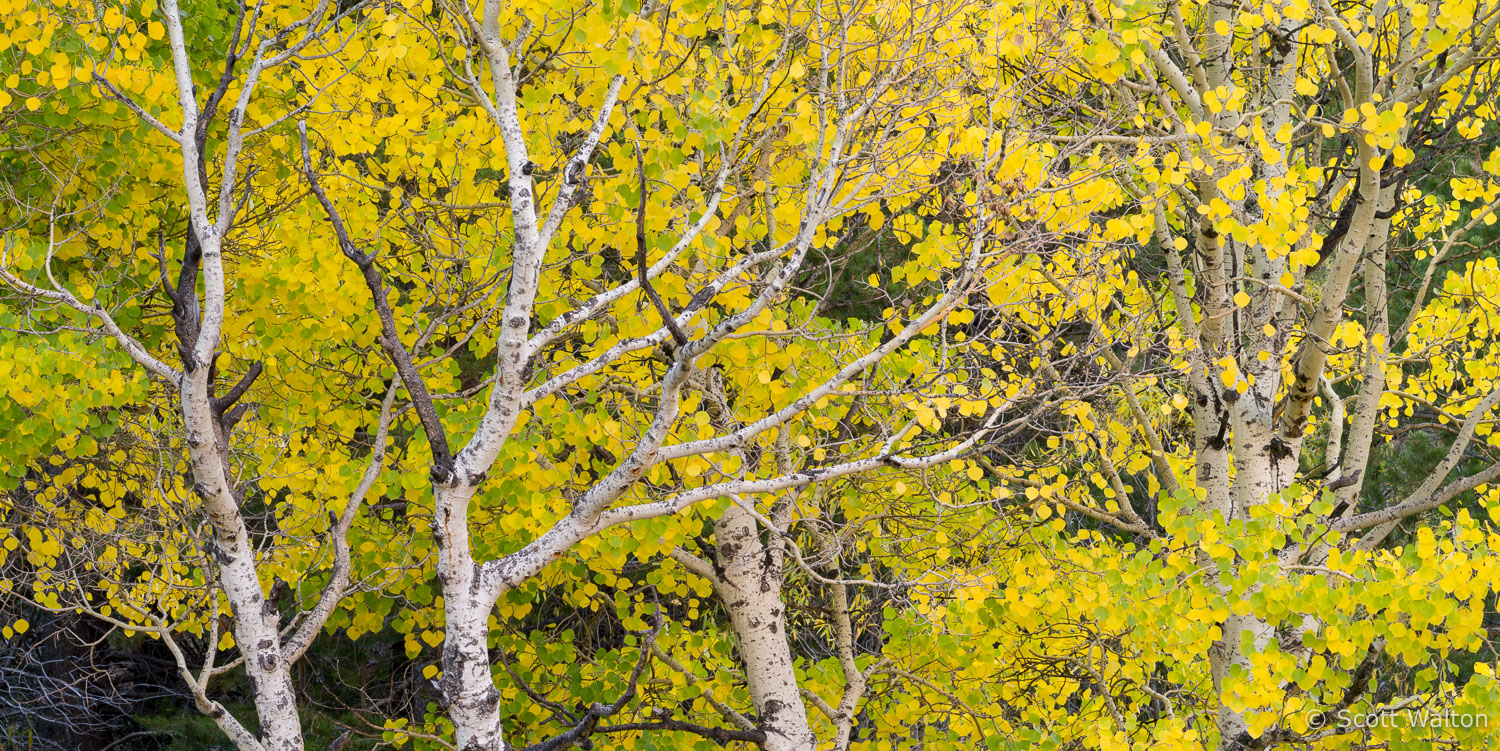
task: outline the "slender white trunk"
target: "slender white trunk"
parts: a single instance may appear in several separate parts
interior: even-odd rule
[[[479,572],[470,552],[466,510],[473,494],[472,486],[435,486],[439,559],[438,574],[443,590],[446,625],[442,657],[443,673],[441,685],[449,717],[454,724],[456,748],[460,751],[503,751],[508,748],[504,740],[499,708],[500,695],[494,684],[488,650],[489,616],[494,600],[482,591]]]
[[[1263,504],[1291,483],[1292,476],[1278,477],[1277,449],[1273,441],[1275,430],[1269,399],[1263,391],[1277,386],[1274,378],[1266,378],[1244,394],[1235,404],[1232,440],[1234,448],[1234,467],[1233,494],[1236,517],[1248,518],[1250,509]],[[1221,698],[1216,714],[1221,749],[1237,749],[1249,724],[1242,713],[1228,707],[1222,701],[1225,679],[1233,670],[1247,676],[1251,670],[1250,656],[1264,649],[1274,637],[1276,631],[1272,625],[1252,614],[1230,614],[1221,625],[1221,638],[1210,650],[1210,664],[1216,692]],[[1245,649],[1247,633],[1251,652]]]
[[[800,690],[786,633],[784,607],[782,599],[782,554],[780,545],[764,545],[755,517],[732,504],[715,523],[716,555],[720,570],[720,598],[729,614],[736,637],[751,697],[761,729],[766,733],[764,751],[812,751],[818,747]]]
[[[181,408],[185,424],[196,489],[202,499],[214,531],[213,550],[217,563],[219,583],[234,613],[234,639],[244,657],[245,668],[259,723],[261,747],[267,751],[301,751],[303,744],[295,692],[283,653],[278,611],[262,592],[251,541],[229,478],[217,436],[216,417],[211,406],[206,368],[200,368],[184,373],[180,385]]]

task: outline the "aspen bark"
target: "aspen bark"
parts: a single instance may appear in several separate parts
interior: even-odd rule
[[[719,572],[719,597],[730,617],[752,701],[762,729],[766,734],[765,751],[812,751],[818,747],[801,693],[787,636],[782,592],[783,552],[780,543],[765,544],[754,516],[732,504],[714,524]]]

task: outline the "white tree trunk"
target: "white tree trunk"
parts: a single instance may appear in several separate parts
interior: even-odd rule
[[[755,517],[732,504],[714,524],[719,568],[719,597],[730,617],[760,728],[766,733],[764,751],[812,751],[818,747],[800,691],[786,632],[782,588],[782,546],[763,544]]]
[[[288,661],[283,658],[279,613],[263,594],[256,566],[254,550],[230,480],[218,440],[216,420],[208,390],[208,368],[199,367],[184,374],[180,383],[180,397],[196,491],[200,494],[214,531],[213,550],[217,563],[219,582],[234,613],[234,639],[244,657],[244,664],[259,723],[261,747],[267,751],[301,751],[303,744],[295,692],[291,680]]]
[[[502,751],[507,750],[499,710],[500,695],[494,683],[488,651],[489,617],[495,598],[482,592],[479,571],[470,552],[467,518],[467,509],[474,490],[472,486],[435,486],[438,525],[435,530],[439,544],[438,574],[443,590],[446,625],[442,662],[444,671],[441,686],[449,718],[454,722],[456,747],[461,751]]]

